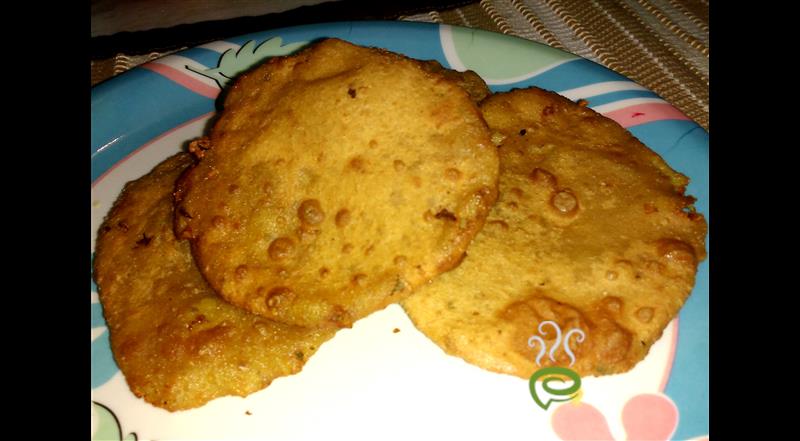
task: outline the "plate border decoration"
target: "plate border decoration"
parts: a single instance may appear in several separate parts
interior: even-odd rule
[[[544,64],[516,62],[503,76],[503,51],[492,52],[490,88],[495,92],[532,86],[553,90],[573,100],[587,99],[591,108],[615,120],[666,160],[670,166],[692,179],[686,193],[698,197],[697,208],[710,224],[708,209],[708,133],[652,91],[596,63],[533,41],[482,30],[430,23],[366,21],[317,24],[268,30],[201,45],[145,64],[95,86],[92,91],[91,170],[93,191],[116,168],[155,141],[184,126],[205,118],[217,110],[220,84],[209,76],[224,71],[221,60],[245,52],[259,57],[283,55],[321,37],[337,37],[362,45],[378,46],[416,58],[437,60],[446,67],[488,72],[488,67],[481,65],[481,56],[464,57],[472,51],[480,51],[498,42],[515,47],[505,55],[514,58],[545,51],[551,61]],[[661,391],[675,405],[681,416],[672,436],[679,439],[697,438],[708,434],[708,346],[709,258],[699,265],[694,291],[671,326],[675,326],[671,371],[662,383]],[[95,348],[100,355],[108,344],[108,331],[95,331],[106,325],[97,312],[96,286],[92,283],[92,322],[93,334],[92,355],[93,376]],[[93,391],[111,379],[93,381]]]

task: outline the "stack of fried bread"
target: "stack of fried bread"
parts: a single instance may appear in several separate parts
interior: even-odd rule
[[[209,133],[125,188],[98,232],[94,272],[109,329],[113,354],[133,393],[150,403],[172,411],[200,406],[219,396],[249,394],[267,387],[273,379],[298,372],[309,357],[338,330],[392,303],[400,303],[418,328],[446,351],[486,369],[527,378],[533,372],[535,355],[527,340],[543,320],[585,330],[586,340],[576,348],[574,369],[584,376],[626,372],[644,357],[691,292],[698,263],[704,258],[706,224],[684,192],[688,181],[616,123],[551,92],[533,88],[492,95],[477,74],[446,70],[435,62],[415,60],[380,49],[362,47],[328,38],[292,56],[275,57],[241,76],[227,92],[223,108]],[[559,357],[546,363],[566,366],[570,361]]]

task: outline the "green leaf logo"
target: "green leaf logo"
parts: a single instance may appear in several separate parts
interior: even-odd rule
[[[257,46],[255,40],[250,40],[237,51],[230,49],[223,53],[217,67],[203,70],[198,70],[187,65],[186,68],[191,71],[215,80],[222,90],[233,79],[238,75],[254,66],[269,57],[287,55],[308,44],[308,42],[299,42],[282,45],[282,37],[275,37],[265,41]]]
[[[548,367],[537,370],[529,379],[529,387],[531,395],[538,406],[546,411],[553,402],[559,402],[570,401],[576,397],[581,387],[581,378],[576,372],[570,369],[561,367]],[[542,389],[551,396],[545,403],[540,397],[535,384],[542,378]],[[564,377],[574,382],[571,386],[564,388],[554,388],[549,385],[553,382],[565,383]]]

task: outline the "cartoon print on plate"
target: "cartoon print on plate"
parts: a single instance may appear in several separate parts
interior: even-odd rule
[[[511,38],[502,34],[498,34],[485,31],[445,25],[440,25],[441,43],[449,64],[457,71],[472,70],[479,74],[490,85],[509,84],[525,80],[565,62],[580,58],[574,55],[543,45],[533,44],[527,40]],[[504,50],[497,50],[498,43],[502,43]]]
[[[92,441],[137,441],[137,437],[136,433],[131,433],[123,438],[119,422],[114,413],[107,407],[99,403],[92,401]]]
[[[621,420],[628,440],[641,440],[664,441],[669,440],[674,433],[679,421],[679,411],[674,402],[663,394],[638,394],[626,402],[621,414]],[[553,414],[551,422],[554,430],[560,439],[566,441],[575,441],[592,439],[603,440],[615,440],[609,428],[607,419],[599,410],[590,404],[584,403],[571,403],[558,407]]]
[[[237,51],[232,48],[223,53],[217,67],[203,70],[200,70],[190,65],[185,66],[188,70],[206,76],[215,80],[222,89],[234,78],[243,72],[265,60],[268,57],[286,55],[291,53],[307,44],[307,42],[300,42],[287,44],[282,46],[282,40],[279,36],[265,41],[256,47],[256,43],[253,39],[249,41]]]
[[[223,41],[211,42],[189,50],[200,51],[207,56],[208,52],[221,54],[218,58],[201,62],[197,60],[198,54],[193,57],[185,56],[189,53],[181,53],[164,57],[145,64],[139,67],[158,74],[187,89],[207,98],[216,99],[222,89],[229,83],[232,78],[270,57],[290,54],[308,44],[308,41],[300,41],[283,45],[283,40],[280,36],[267,39],[256,46],[256,40],[250,40],[241,46],[237,44]]]

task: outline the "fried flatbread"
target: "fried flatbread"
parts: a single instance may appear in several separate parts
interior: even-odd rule
[[[172,193],[175,180],[192,162],[191,155],[184,153],[172,157],[156,167],[151,173],[127,185],[98,232],[95,261],[95,277],[109,330],[113,354],[133,393],[154,405],[172,411],[197,407],[215,398],[227,395],[245,396],[268,386],[273,379],[298,372],[306,361],[322,343],[333,336],[333,331],[314,330],[277,323],[234,307],[220,299],[207,285],[194,265],[188,243],[176,241],[172,228],[173,209]]]
[[[292,56],[274,58],[241,77],[230,90],[222,113],[207,138],[198,140],[190,147],[202,160],[179,180],[176,192],[176,235],[191,240],[193,253],[203,275],[223,298],[252,312],[286,323],[310,326],[350,326],[355,320],[406,297],[413,289],[454,266],[484,222],[495,199],[499,160],[485,123],[468,93],[453,81],[414,60],[382,50],[362,47],[331,38]]]
[[[478,103],[491,94],[491,92],[484,80],[474,71],[468,70],[461,72],[445,68],[438,62],[434,60],[426,60],[422,62],[422,67],[429,72],[442,74],[446,78],[453,81],[466,91],[474,102]]]
[[[527,378],[540,366],[569,366],[573,362],[562,346],[556,346],[553,362],[549,357],[557,336],[553,325],[543,323],[551,320],[560,326],[562,344],[568,332],[576,327],[586,334],[582,343],[574,333],[568,342],[575,359],[572,368],[582,375],[600,375],[624,372],[641,360],[682,306],[694,285],[697,264],[705,257],[706,221],[692,208],[693,198],[683,194],[689,179],[674,171],[659,157],[613,121],[553,93],[534,88],[492,95],[480,107],[500,147],[501,169],[498,202],[490,214],[485,227],[473,241],[462,264],[416,292],[402,304],[418,328],[449,353],[486,369]],[[542,337],[548,348],[536,365],[542,346],[533,336]]]

